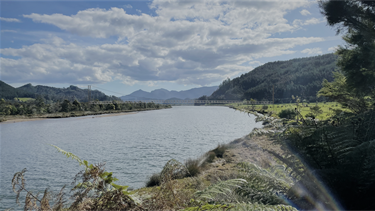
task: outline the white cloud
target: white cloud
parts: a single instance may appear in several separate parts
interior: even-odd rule
[[[301,15],[305,16],[310,15],[312,14],[308,11],[309,10],[303,9],[304,10],[300,11]]]
[[[207,85],[251,70],[252,66],[242,66],[243,64],[256,65],[258,58],[278,56],[295,53],[292,48],[325,40],[317,37],[271,38],[271,34],[295,31],[303,25],[312,24],[309,20],[296,24],[290,24],[284,17],[289,11],[308,5],[310,1],[234,1],[230,2],[209,0],[205,1],[194,1],[156,0],[149,6],[156,11],[157,16],[151,16],[147,14],[132,15],[128,14],[122,8],[100,9],[99,8],[83,10],[74,15],[53,14],[49,15],[32,13],[23,16],[37,22],[55,25],[61,29],[80,36],[99,38],[118,37],[118,44],[83,46],[65,41],[57,37],[46,39],[39,43],[17,49],[8,48],[1,51],[3,55],[20,57],[20,59],[1,58],[2,74],[3,79],[10,78],[15,81],[56,80],[72,83],[97,83],[120,79],[126,84],[143,83],[153,84],[157,82],[174,82],[184,84]],[[22,71],[28,70],[27,75]],[[121,41],[126,40],[124,45]]]
[[[324,22],[324,19],[310,18],[312,19],[309,19],[304,21],[299,19],[295,19],[293,22],[293,25],[296,27],[300,26],[313,25],[318,24]]]
[[[13,30],[1,30],[1,33],[4,33],[8,32],[13,33],[17,33],[17,31]]]
[[[123,5],[123,8],[129,8],[127,9],[133,8],[130,4],[126,4],[128,5]]]
[[[316,18],[312,18],[310,19],[305,21],[304,25],[312,25],[317,24],[325,21],[322,19],[320,20]]]
[[[8,18],[0,17],[1,22],[2,21],[11,22],[22,22],[18,19],[14,18]]]
[[[321,49],[322,48],[309,48],[302,50],[301,53],[310,54],[308,55],[317,54],[321,54],[323,53]]]
[[[340,48],[338,46],[335,46],[328,48],[329,53],[330,52],[334,52],[338,50]]]

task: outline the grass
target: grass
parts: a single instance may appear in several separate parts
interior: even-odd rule
[[[335,109],[339,109],[346,112],[350,112],[350,110],[346,108],[343,108],[340,104],[333,102],[327,102],[325,103],[300,103],[300,107],[299,110],[300,112],[304,117],[311,112],[310,108],[315,106],[318,105],[321,109],[322,111],[323,112],[315,117],[320,120],[325,120],[327,119],[335,113],[334,111]],[[272,112],[272,116],[277,117],[279,113],[283,110],[288,109],[293,109],[293,111],[296,107],[296,103],[289,103],[287,104],[278,104],[268,105],[268,109],[264,110],[267,112]],[[229,106],[232,106],[238,109],[243,109],[250,110],[252,109],[252,105],[229,104]],[[259,111],[263,110],[263,105],[255,105],[255,110]]]
[[[32,98],[13,98],[16,100],[20,100],[18,101],[25,102],[31,100],[32,100],[32,101],[36,99]]]
[[[188,174],[184,176],[187,177],[194,177],[198,176],[198,173],[199,175],[201,171],[200,162],[198,159],[188,159],[185,163],[185,165],[188,171]]]

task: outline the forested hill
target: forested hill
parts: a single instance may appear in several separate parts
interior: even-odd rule
[[[9,85],[2,81],[0,81],[0,98],[9,99],[13,99],[16,97],[24,97],[35,98],[40,95],[48,100],[62,100],[66,99],[72,101],[76,99],[81,102],[87,101],[88,97],[88,89],[82,89],[78,87],[72,85],[66,88],[58,88],[40,85],[34,86],[31,84],[27,84],[18,88],[15,88]],[[91,90],[91,99],[97,99],[101,101],[122,100],[114,96],[108,96],[101,92],[97,90]]]
[[[232,80],[227,79],[220,85],[218,90],[213,93],[209,98],[212,99],[234,99],[241,100],[245,99],[268,100],[272,100],[273,87],[274,85],[275,103],[288,102],[291,100],[292,95],[297,96],[310,101],[315,101],[317,91],[321,89],[323,80],[324,78],[331,82],[334,79],[332,73],[335,69],[337,56],[333,54],[325,54],[325,55],[303,58],[294,59],[287,61],[282,61],[270,62],[256,68],[248,73],[242,75]]]

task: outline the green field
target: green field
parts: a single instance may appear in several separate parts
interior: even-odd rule
[[[310,108],[315,106],[317,105],[321,108],[322,112],[322,113],[316,116],[317,119],[324,120],[335,114],[335,110],[339,109],[346,112],[350,112],[350,110],[346,108],[343,108],[339,103],[331,102],[328,102],[324,103],[299,103],[299,111],[305,118],[308,113],[312,113],[311,112]],[[269,109],[265,109],[261,108],[265,105],[255,105],[255,111],[259,111],[263,110],[267,112],[272,112],[272,116],[277,117],[279,113],[283,110],[288,109],[293,109],[293,110],[297,107],[296,103],[291,103],[287,104],[281,104],[267,105]],[[252,110],[252,105],[230,104],[229,105],[239,109]]]
[[[18,101],[25,102],[31,100],[36,100],[33,98],[13,98],[16,100],[20,100]]]

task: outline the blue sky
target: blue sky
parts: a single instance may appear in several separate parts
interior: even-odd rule
[[[123,96],[139,89],[150,91],[160,88],[179,91],[197,87],[218,85],[226,78],[234,78],[250,71],[258,66],[268,62],[319,55],[333,52],[336,46],[344,44],[341,37],[335,35],[335,31],[327,25],[324,17],[320,14],[317,2],[308,0],[248,1],[232,1],[210,0],[191,1],[171,0],[134,1],[7,1],[1,0],[1,80],[16,87],[26,84],[66,87],[70,85],[75,85],[84,88],[89,85],[110,95]]]

